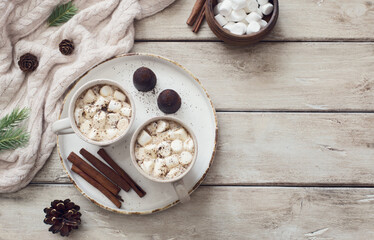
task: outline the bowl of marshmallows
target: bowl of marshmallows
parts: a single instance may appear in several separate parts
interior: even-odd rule
[[[274,27],[278,19],[279,11],[278,0],[206,0],[206,19],[209,26],[215,35],[220,39],[227,43],[235,45],[248,45],[262,40]]]

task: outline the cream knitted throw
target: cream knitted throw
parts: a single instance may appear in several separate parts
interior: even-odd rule
[[[26,147],[12,151],[0,152],[0,193],[16,191],[26,186],[45,163],[55,146],[56,136],[51,130],[51,124],[56,120],[61,108],[62,98],[71,83],[92,66],[103,60],[119,54],[127,52],[132,48],[134,40],[134,19],[140,19],[158,12],[173,2],[172,0],[77,0],[73,3],[79,8],[79,12],[66,23],[58,27],[47,27],[46,20],[56,5],[67,1],[55,0],[0,0],[0,118],[17,106],[27,106],[32,109],[28,123],[28,129],[30,133],[30,142]],[[39,66],[34,72],[26,74],[19,69],[17,62],[20,56],[29,52],[38,57],[39,61]],[[72,39],[76,48],[71,56],[62,55],[59,51],[58,45],[62,39]]]

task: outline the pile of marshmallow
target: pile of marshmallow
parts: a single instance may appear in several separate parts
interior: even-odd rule
[[[103,86],[95,86],[83,93],[77,100],[74,112],[74,117],[77,125],[81,133],[90,139],[97,141],[110,140],[122,134],[128,127],[131,116],[132,109],[130,104],[126,101],[127,99],[126,95],[119,89],[113,86],[105,85]]]
[[[264,15],[270,15],[273,11],[273,5],[267,0],[218,0],[218,4],[214,7],[214,13],[216,21],[224,28],[228,30],[232,33],[238,35],[242,35],[254,33],[258,32],[267,25],[266,21],[262,19]]]
[[[139,165],[147,174],[160,179],[171,179],[183,174],[193,160],[194,148],[194,143],[189,133],[181,126],[178,123],[170,121],[159,120],[148,125],[145,129],[141,131],[137,139],[137,145],[135,148],[135,156]]]

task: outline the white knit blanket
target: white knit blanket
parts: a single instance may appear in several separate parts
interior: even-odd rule
[[[58,27],[48,27],[46,21],[55,6],[68,1],[54,0],[0,0],[0,118],[17,106],[22,107],[27,106],[32,110],[27,124],[30,135],[30,140],[28,145],[20,149],[0,153],[0,193],[17,191],[27,185],[42,167],[50,155],[56,143],[56,136],[51,130],[51,125],[57,118],[62,105],[62,99],[66,90],[78,77],[91,67],[101,61],[116,55],[130,51],[133,45],[135,33],[133,23],[135,19],[140,19],[156,13],[170,4],[175,0],[77,0],[73,3],[79,8],[79,12],[66,23]],[[39,58],[39,66],[34,72],[26,74],[19,69],[17,62],[24,53],[31,53]],[[60,54],[58,45],[63,38],[73,40],[75,49],[72,55],[67,56]]]

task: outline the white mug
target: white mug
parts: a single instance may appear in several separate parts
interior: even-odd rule
[[[179,199],[182,203],[186,202],[190,200],[190,196],[185,186],[183,181],[183,177],[191,170],[195,163],[197,158],[198,148],[197,141],[196,137],[190,127],[188,126],[180,120],[174,117],[166,116],[159,117],[155,117],[150,119],[144,123],[139,127],[137,129],[133,135],[131,140],[130,147],[130,153],[133,164],[138,171],[145,177],[153,181],[163,183],[170,183],[173,185],[174,189],[177,194]],[[193,158],[188,168],[180,175],[175,178],[169,179],[159,179],[151,176],[145,172],[141,168],[138,164],[135,155],[135,149],[137,138],[140,132],[149,124],[158,120],[162,120],[173,121],[179,124],[186,129],[191,136],[193,140],[194,144],[194,149],[195,149]]]
[[[135,117],[135,105],[131,95],[126,91],[122,85],[115,81],[107,79],[99,79],[93,80],[88,82],[79,88],[74,94],[69,104],[68,117],[64,119],[59,120],[53,123],[52,127],[52,131],[59,135],[64,134],[69,134],[74,133],[78,135],[81,139],[91,144],[99,146],[107,146],[118,142],[122,140],[126,136],[130,129],[134,121]],[[129,100],[131,106],[132,112],[130,121],[127,129],[119,136],[115,138],[108,141],[97,141],[90,139],[81,133],[76,124],[74,116],[74,113],[76,102],[80,95],[86,90],[97,85],[111,85],[119,88],[126,96]]]

